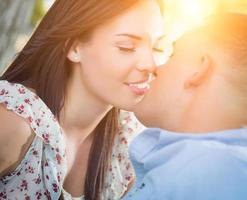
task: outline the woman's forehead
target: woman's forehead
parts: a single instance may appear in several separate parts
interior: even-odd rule
[[[137,35],[141,37],[158,37],[156,38],[163,36],[164,32],[163,16],[160,12],[159,4],[155,2],[157,1],[152,0],[150,1],[141,1],[132,7],[128,9],[119,15],[108,21],[99,26],[96,30],[98,30],[102,32],[103,33],[107,33],[111,32],[112,34],[113,35],[122,34]]]

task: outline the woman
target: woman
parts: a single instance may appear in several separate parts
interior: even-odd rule
[[[149,87],[150,78],[155,68],[155,61],[159,59],[162,53],[159,43],[163,36],[161,6],[156,0],[148,1],[134,0],[103,0],[99,1],[87,0],[57,0],[48,12],[27,44],[1,78],[0,89],[1,104],[0,115],[1,119],[0,148],[0,170],[1,174],[0,185],[0,196],[9,199],[58,199],[62,193],[65,199],[76,197],[95,200],[100,199],[119,199],[127,189],[133,175],[126,151],[131,129],[127,127],[119,130],[118,123],[119,108],[127,110],[131,110],[143,97]],[[128,116],[125,121],[129,121]]]

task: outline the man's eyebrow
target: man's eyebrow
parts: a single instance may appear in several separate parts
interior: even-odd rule
[[[175,49],[176,43],[177,45],[177,40],[172,42],[173,49]]]
[[[165,39],[164,38],[168,36],[166,35],[165,34],[157,38],[157,42],[159,40]]]

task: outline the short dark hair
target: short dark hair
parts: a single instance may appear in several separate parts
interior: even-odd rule
[[[247,95],[246,91],[247,87],[247,15],[245,14],[228,12],[224,12],[209,17],[202,25],[195,29],[195,32],[199,31],[206,40],[206,44],[211,45],[220,51],[224,57],[224,69],[225,67],[224,76],[225,80],[232,86],[233,90],[238,91],[242,94]]]
[[[240,67],[247,67],[247,15],[239,13],[223,12],[225,13],[220,13],[209,17],[204,24],[200,27],[203,33],[211,40],[213,44],[218,45],[218,47],[222,49],[231,56],[232,60],[234,64]]]

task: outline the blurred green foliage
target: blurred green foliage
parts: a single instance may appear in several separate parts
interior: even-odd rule
[[[31,18],[31,24],[32,26],[36,26],[36,25],[41,19],[44,15],[46,11],[45,8],[44,0],[36,0],[33,11]]]

